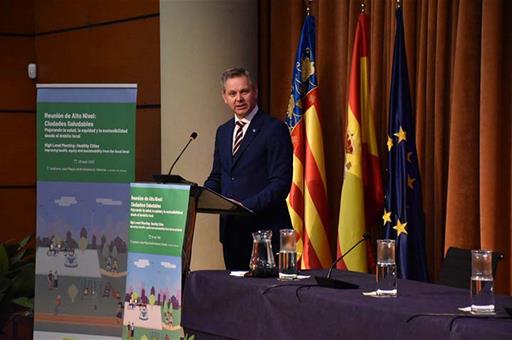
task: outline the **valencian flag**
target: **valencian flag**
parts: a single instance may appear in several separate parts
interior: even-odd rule
[[[338,256],[342,255],[360,239],[365,232],[370,230],[367,226],[378,222],[382,210],[384,197],[377,145],[372,113],[370,109],[368,78],[368,58],[369,54],[367,42],[367,18],[365,14],[361,13],[357,24],[354,41],[350,74],[349,93],[345,142],[345,155],[344,178],[341,196],[338,232]],[[348,256],[338,263],[338,268],[346,268],[352,271],[368,272],[368,266],[374,265],[369,246],[366,250],[366,243],[353,249]]]
[[[294,230],[299,234],[298,247],[298,253],[302,252],[301,268],[326,268],[331,265],[332,257],[328,239],[329,231],[327,196],[322,135],[318,104],[318,87],[314,54],[315,50],[315,24],[313,16],[307,14],[302,30],[293,71],[293,77],[286,121],[291,133],[294,150],[293,161],[293,181],[289,196],[287,200]]]
[[[421,184],[419,174],[415,141],[415,133],[406,59],[402,10],[399,6],[396,11],[396,31],[391,86],[387,141],[388,157],[388,177],[383,218],[385,230],[385,238],[396,239],[396,257],[399,278],[404,278],[424,281],[428,280],[426,264],[424,238],[424,219],[422,205]]]

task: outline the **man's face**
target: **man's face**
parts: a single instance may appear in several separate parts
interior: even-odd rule
[[[225,103],[226,103],[239,119],[243,118],[254,109],[257,103],[257,89],[250,83],[248,77],[243,76],[228,79],[224,85],[224,90],[222,95]]]

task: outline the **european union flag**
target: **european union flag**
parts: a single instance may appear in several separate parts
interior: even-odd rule
[[[415,141],[415,133],[406,58],[402,10],[399,6],[396,11],[396,31],[391,86],[387,141],[388,157],[387,181],[384,213],[383,218],[385,230],[385,238],[396,239],[396,259],[399,277],[409,279],[428,281],[425,252],[424,229],[424,217],[422,207],[421,183],[419,174]]]

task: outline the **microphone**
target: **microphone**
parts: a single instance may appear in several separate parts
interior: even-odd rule
[[[176,164],[184,152],[192,141],[196,139],[198,135],[197,132],[192,132],[190,136],[188,141],[179,154],[171,166],[167,174],[157,174],[153,175],[154,180],[158,183],[181,183],[193,185],[197,185],[194,183],[186,180],[182,177],[178,175],[171,175],[173,169]]]
[[[340,261],[361,243],[365,241],[370,239],[370,234],[366,231],[362,236],[360,240],[359,240],[348,250],[334,261],[329,269],[328,273],[325,277],[321,276],[316,276],[314,277],[317,282],[319,286],[334,288],[341,289],[356,289],[360,287],[358,285],[347,282],[337,280],[331,278],[332,271],[338,262]]]
[[[192,141],[196,139],[198,135],[197,132],[192,132],[189,138],[189,140],[183,148],[179,155],[177,157],[174,162],[171,166],[169,170],[168,175],[171,175],[173,169],[175,165],[182,155]]]

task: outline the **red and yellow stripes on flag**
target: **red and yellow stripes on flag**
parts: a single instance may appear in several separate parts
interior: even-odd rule
[[[301,237],[298,244],[298,252],[302,252],[301,267],[305,269],[314,268],[327,268],[331,265],[332,259],[327,233],[329,224],[328,217],[327,192],[325,174],[323,144],[320,119],[317,108],[318,104],[317,97],[318,88],[317,87],[306,95],[303,101],[305,105],[305,112],[302,120],[291,132],[294,146],[293,173],[292,189],[288,198],[289,209],[294,228]]]
[[[293,228],[297,234],[297,242],[296,246],[298,255],[301,262],[301,268],[303,268],[302,264],[302,260],[304,232],[304,189],[305,185],[304,176],[305,144],[306,146],[304,127],[304,121],[302,119],[291,131],[291,136],[294,150],[293,155],[293,173],[291,189],[287,199],[288,208]]]
[[[338,256],[343,254],[362,237],[364,233],[368,230],[367,226],[374,221],[382,210],[383,204],[383,191],[375,132],[369,100],[368,71],[368,56],[366,15],[362,13],[359,17],[355,35],[350,73],[349,96],[347,115],[347,126],[345,138],[345,155],[344,178],[341,196],[338,232]],[[344,258],[344,263],[339,263],[338,267],[356,271],[367,272],[369,259],[366,244],[362,244]]]
[[[314,45],[315,32],[313,16],[308,15],[305,19],[297,52],[293,75],[292,88],[286,121],[291,131],[292,140],[294,149],[293,162],[293,181],[290,193],[287,201],[293,226],[299,236],[296,250],[301,254],[301,268],[305,269],[314,268],[329,268],[332,261],[332,256],[328,237],[329,229],[326,180],[324,162],[324,153],[321,123],[318,106],[318,87],[316,77],[314,54]]]

